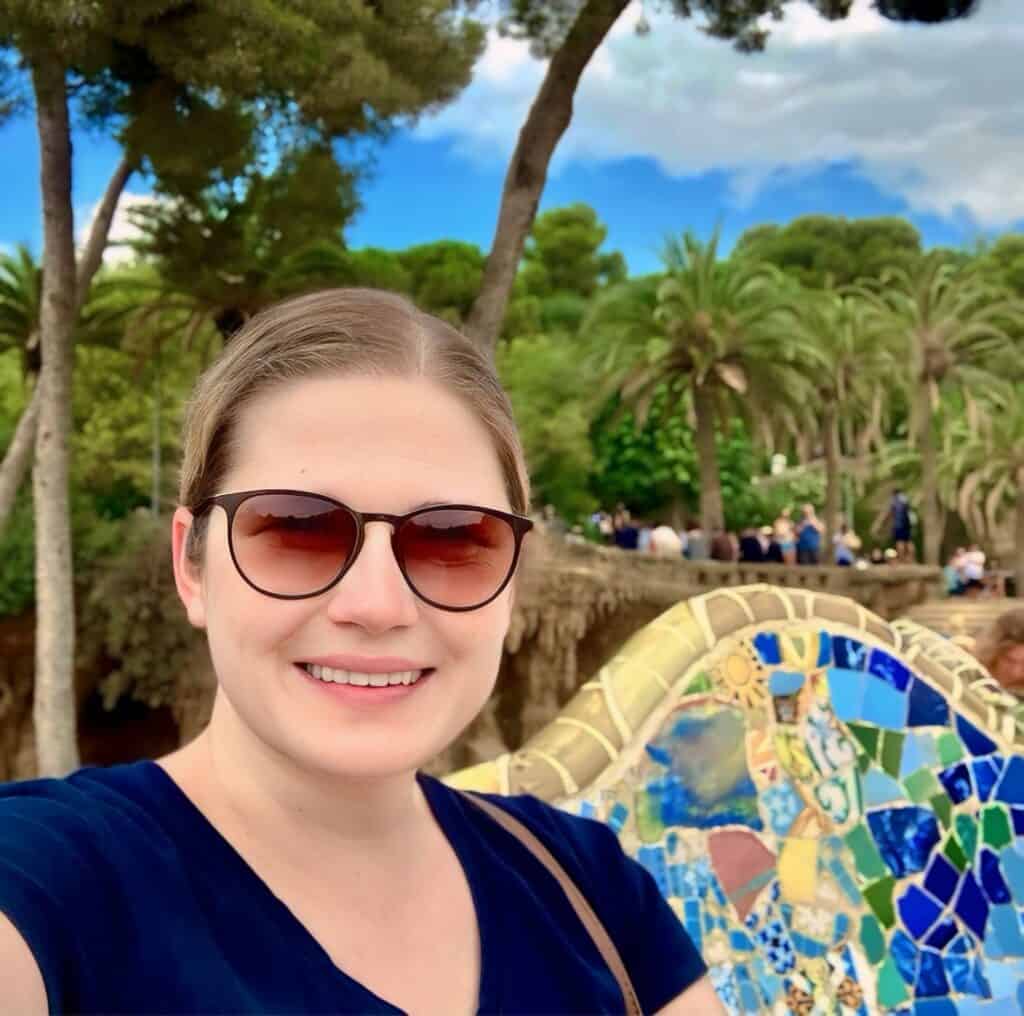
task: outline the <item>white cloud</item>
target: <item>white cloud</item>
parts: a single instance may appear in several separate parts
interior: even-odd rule
[[[835,161],[852,161],[877,186],[902,198],[912,210],[996,228],[1024,218],[1024,22],[1019,18],[1018,0],[986,0],[973,18],[944,27],[904,26],[882,20],[867,0],[857,0],[849,19],[829,24],[804,3],[789,3],[785,20],[774,26],[766,53],[747,57],[700,32],[694,21],[651,14],[652,32],[641,38],[632,30],[640,10],[634,3],[586,70],[577,95],[573,123],[557,149],[553,173],[568,160],[607,160],[633,156],[651,156],[669,175],[686,176],[715,169],[732,171],[735,201],[750,202],[767,183]],[[418,125],[421,136],[452,136],[459,151],[479,160],[507,159],[545,68],[529,58],[526,44],[493,36],[471,85],[456,102]]]
[[[105,264],[112,265],[134,260],[135,254],[131,247],[124,244],[140,238],[140,231],[130,220],[129,214],[132,209],[154,204],[158,199],[150,195],[125,192],[121,197],[112,221],[107,245],[104,252],[103,260]],[[76,246],[80,249],[85,245],[97,213],[100,202],[99,200],[82,212],[76,212],[75,220],[81,224],[76,231]]]

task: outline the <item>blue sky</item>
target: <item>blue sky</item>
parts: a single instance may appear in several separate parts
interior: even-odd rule
[[[969,245],[980,236],[1024,227],[1024,73],[1019,57],[1024,38],[1011,0],[988,0],[968,25],[921,30],[898,28],[882,21],[860,0],[848,21],[830,26],[796,3],[761,57],[744,57],[700,34],[693,24],[663,16],[644,39],[630,30],[639,8],[629,11],[591,63],[578,94],[574,123],[559,147],[542,201],[543,209],[582,200],[594,206],[609,230],[607,249],[621,249],[634,273],[656,268],[658,247],[666,233],[690,228],[705,236],[720,221],[727,247],[748,226],[817,212],[850,216],[905,214],[930,244]],[[494,37],[467,92],[438,114],[402,128],[376,152],[376,171],[363,190],[364,210],[348,231],[349,244],[399,247],[449,236],[489,247],[509,152],[544,69],[518,43]],[[38,253],[41,238],[37,143],[32,119],[24,117],[0,128],[0,247],[26,243]],[[82,132],[75,137],[74,192],[77,225],[85,224],[119,155],[115,144]],[[146,181],[135,177],[128,187],[133,196],[147,193]]]

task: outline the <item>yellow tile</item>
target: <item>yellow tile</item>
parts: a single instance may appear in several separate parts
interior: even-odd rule
[[[778,869],[782,899],[790,903],[809,903],[814,901],[817,876],[817,862],[818,844],[816,840],[792,838],[785,840],[779,859]]]

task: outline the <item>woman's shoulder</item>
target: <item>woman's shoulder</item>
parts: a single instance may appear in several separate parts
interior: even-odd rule
[[[136,763],[108,768],[84,768],[64,778],[43,778],[0,784],[0,865],[11,877],[12,869],[28,875],[46,872],[47,885],[58,886],[68,878],[67,866],[108,867],[135,848],[135,840],[152,837],[156,828],[151,812],[152,763]]]

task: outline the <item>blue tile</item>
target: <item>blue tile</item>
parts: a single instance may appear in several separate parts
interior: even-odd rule
[[[914,986],[917,980],[918,966],[918,950],[914,943],[901,929],[897,929],[893,935],[890,945],[890,951],[900,975],[908,985]]]
[[[937,819],[930,811],[920,807],[903,807],[868,812],[867,820],[873,838],[886,864],[897,878],[922,870],[940,837]]]
[[[828,632],[822,631],[819,634],[819,653],[817,661],[817,667],[821,668],[826,666],[831,663],[833,658],[832,651],[832,637]]]
[[[935,900],[916,885],[911,885],[897,901],[897,906],[902,922],[914,939],[920,940],[932,926],[940,915],[941,907]]]
[[[987,956],[993,958],[1018,957],[1024,956],[1024,935],[1021,928],[1021,922],[1016,908],[1011,905],[1001,905],[992,908],[989,915],[990,929],[985,941],[985,951]]]
[[[907,794],[897,781],[872,765],[861,778],[862,796],[865,807],[870,807],[904,801]]]
[[[902,731],[907,725],[908,705],[907,695],[878,680],[868,685],[864,697],[861,717],[865,721],[886,729]]]
[[[944,726],[949,723],[950,713],[948,704],[945,698],[919,678],[915,678],[911,684],[909,692],[909,706],[908,725],[912,727],[925,726]]]
[[[774,633],[768,632],[761,632],[754,636],[753,641],[754,646],[763,663],[769,665],[776,665],[781,663],[782,658],[778,636]]]
[[[948,999],[940,999],[932,998],[927,1000],[915,1001],[913,1012],[914,1016],[958,1016],[958,1011],[956,1005]]]
[[[868,655],[868,650],[861,642],[846,636],[834,636],[832,640],[833,653],[836,665],[841,668],[852,670],[864,670]]]
[[[925,888],[935,897],[943,903],[948,903],[955,892],[959,879],[959,873],[953,865],[940,853],[935,853],[930,861],[924,883]]]
[[[989,847],[983,847],[980,853],[978,865],[981,885],[991,904],[1001,904],[1010,902],[1012,898],[1010,891],[1003,877],[998,856]]]
[[[944,770],[939,773],[939,779],[953,803],[958,804],[968,799],[973,793],[973,789],[968,768],[966,763],[959,763]]]
[[[946,918],[938,923],[926,940],[925,944],[940,951],[944,950],[946,946],[950,943],[957,933],[957,925],[953,920]]]
[[[900,770],[900,777],[904,778],[921,768],[932,768],[940,765],[934,737],[929,733],[909,732],[904,742]]]
[[[972,872],[968,871],[963,877],[954,910],[968,928],[979,938],[984,938],[986,924],[988,918],[989,906],[980,889],[974,877]]]
[[[1000,854],[1002,872],[1009,884],[1015,900],[1024,902],[1024,855],[1016,843],[1001,849]]]
[[[1012,817],[1014,834],[1018,836],[1024,835],[1024,808],[1015,808],[1010,808]]]
[[[981,756],[992,754],[997,750],[996,744],[976,727],[957,713],[956,718],[956,726],[957,732],[965,746],[972,755]]]
[[[827,670],[831,704],[836,717],[845,722],[856,721],[862,718],[864,706],[866,679],[863,674],[846,669],[832,667]]]
[[[806,678],[804,674],[799,672],[780,670],[775,670],[770,674],[769,685],[770,693],[774,696],[787,696],[797,693],[804,685]]]
[[[989,758],[973,760],[972,765],[975,784],[980,801],[984,802],[988,800],[1001,772],[1003,760],[1001,756],[996,755]]]
[[[1010,758],[1004,770],[995,795],[996,799],[1011,804],[1024,805],[1024,758],[1018,755]],[[1016,819],[1015,821],[1015,831],[1020,832],[1020,830],[1016,830]]]
[[[918,976],[916,984],[916,995],[933,998],[947,995],[949,989],[941,956],[935,951],[928,949],[923,949],[920,954]]]
[[[905,691],[909,683],[911,675],[907,667],[902,663],[884,651],[876,648],[871,654],[868,665],[868,672],[874,675],[900,692]]]

